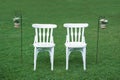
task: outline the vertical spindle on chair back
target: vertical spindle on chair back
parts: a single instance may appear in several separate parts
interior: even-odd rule
[[[73,23],[75,24],[70,23],[66,23],[65,25],[64,23],[64,27],[68,28],[67,29],[67,33],[68,41],[71,42],[84,42],[84,37],[85,39],[84,34],[84,30],[86,26],[87,28],[88,24],[87,23],[83,23],[79,24],[75,23],[77,24]]]
[[[58,27],[54,24],[33,24],[32,26],[35,28],[35,32],[36,42],[45,43],[49,43],[53,41],[53,28],[54,28]]]

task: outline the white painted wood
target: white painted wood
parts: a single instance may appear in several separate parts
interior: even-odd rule
[[[35,36],[33,45],[34,47],[34,72],[36,69],[36,65],[37,57],[38,53],[44,51],[48,51],[50,55],[51,70],[53,71],[54,57],[54,48],[55,44],[53,38],[53,28],[56,28],[58,26],[54,24],[32,24],[32,27],[35,28]]]
[[[36,37],[35,41],[36,40],[37,43],[38,41],[38,29],[36,27],[35,31]]]
[[[77,40],[77,28],[75,28],[75,43]]]
[[[71,28],[71,39],[73,43],[73,28]]]
[[[53,38],[52,34],[53,32],[53,28],[51,28],[50,37],[50,42],[53,43]]]
[[[47,42],[48,44],[49,36],[49,28],[47,28]]]
[[[45,28],[43,28],[43,44],[45,41]]]
[[[66,70],[68,70],[69,60],[69,56],[72,51],[76,50],[81,52],[82,53],[83,65],[84,70],[86,70],[86,47],[87,45],[85,41],[84,28],[87,27],[88,27],[88,23],[65,23],[64,26],[65,27],[67,28],[66,43],[65,41],[66,51]],[[71,32],[69,32],[69,29],[71,29]]]
[[[37,24],[32,24],[32,27],[37,28],[56,28],[58,26],[55,24],[39,24],[35,23]]]
[[[70,33],[69,35],[70,31],[69,33],[69,28],[67,28],[67,33],[66,38],[66,42],[70,42],[69,41]]]
[[[78,38],[78,42],[80,42],[81,32],[81,28],[79,28]]]
[[[73,28],[71,27],[76,28],[74,27],[78,28],[83,27],[88,27],[88,23],[66,23],[65,22],[64,27],[68,27]]]
[[[41,28],[39,28],[39,42],[41,42]]]

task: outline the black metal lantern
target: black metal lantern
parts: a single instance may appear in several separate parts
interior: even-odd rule
[[[22,20],[22,11],[20,10],[15,10],[14,13],[15,14],[13,19],[13,23],[15,28],[19,28],[20,30],[20,34],[21,34],[20,38],[21,44],[21,62],[23,62],[23,57],[22,50],[23,52],[22,45],[23,44],[22,40],[23,42],[22,37],[22,32],[23,34],[22,29],[22,23],[23,25]]]
[[[20,26],[20,17],[15,17],[14,19],[13,17],[14,26],[15,28],[19,28]]]
[[[104,18],[106,17],[100,17],[99,23],[99,27],[103,29],[105,29],[107,26],[108,20]]]
[[[106,29],[108,21],[108,20],[104,18],[106,17],[101,16],[98,18],[98,22],[97,33],[97,41],[96,54],[96,63],[98,63],[98,59],[99,47],[99,28],[104,29]]]

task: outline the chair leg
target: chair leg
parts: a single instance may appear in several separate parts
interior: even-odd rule
[[[37,48],[35,46],[34,51],[34,72],[36,70],[36,66],[37,56]]]
[[[69,60],[69,52],[67,47],[66,49],[66,70],[68,70]]]
[[[52,72],[53,71],[54,59],[54,48],[52,48],[50,52],[50,57],[51,67]]]
[[[85,71],[86,69],[86,48],[83,48],[82,54],[83,60],[83,65]]]

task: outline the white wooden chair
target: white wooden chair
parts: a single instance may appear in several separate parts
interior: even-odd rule
[[[64,26],[65,27],[67,28],[66,43],[65,42],[66,50],[66,70],[68,70],[68,64],[69,66],[68,60],[69,62],[69,56],[72,51],[76,50],[81,52],[82,53],[83,63],[84,70],[86,70],[86,45],[87,45],[85,41],[84,31],[85,27],[88,27],[88,23],[65,23]]]
[[[35,28],[35,32],[34,43],[33,42],[34,48],[34,72],[36,69],[36,65],[37,57],[38,53],[44,51],[48,51],[50,56],[51,68],[51,70],[53,70],[54,58],[54,45],[55,47],[53,36],[53,28],[56,28],[58,26],[54,24],[32,24],[32,27]]]

